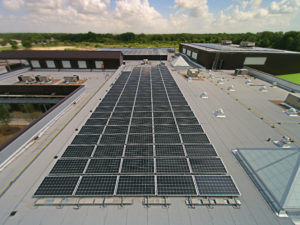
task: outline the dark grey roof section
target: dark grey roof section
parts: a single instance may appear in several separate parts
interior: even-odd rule
[[[57,51],[37,50],[26,50],[22,51],[4,51],[0,52],[0,59],[71,59],[104,59],[118,59],[122,57],[122,52],[120,51]]]

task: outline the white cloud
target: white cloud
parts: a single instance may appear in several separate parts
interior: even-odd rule
[[[297,19],[300,15],[300,0],[274,0],[268,5],[263,7],[262,0],[233,0],[231,4],[225,9],[214,15],[208,6],[208,0],[174,0],[172,8],[174,12],[164,17],[161,13],[148,2],[151,0],[116,0],[114,9],[110,9],[111,5],[111,0],[2,0],[2,5],[7,11],[9,15],[1,19],[0,29],[6,32],[10,31],[17,32],[82,32],[91,31],[101,33],[107,32],[118,33],[130,31],[138,33],[142,32],[147,33],[171,33],[190,32],[194,33],[221,32],[255,32],[265,30],[279,30],[300,29],[300,25]],[[24,13],[18,15],[17,11],[24,8]]]
[[[20,8],[24,3],[24,1],[22,0],[2,0],[2,4],[4,8],[11,11],[15,11],[19,9],[20,9]]]
[[[148,0],[118,0],[116,3],[116,7],[112,13],[113,18],[115,23],[114,25],[118,27],[122,31],[128,31],[145,32],[149,33],[158,31],[163,29],[167,27],[167,22],[157,10],[149,4]]]
[[[298,11],[299,11],[300,5],[300,1],[298,0],[283,0],[280,2],[272,2],[269,8],[269,12],[273,14],[285,14],[294,13]]]
[[[68,0],[68,4],[78,12],[80,13],[87,14],[97,14],[106,13],[110,4],[110,0]]]

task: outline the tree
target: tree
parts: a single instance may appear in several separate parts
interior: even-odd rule
[[[9,42],[12,48],[13,49],[17,49],[18,47],[18,43],[16,41],[10,40]]]
[[[0,104],[0,120],[2,124],[7,126],[11,120],[11,116],[10,112],[11,108],[10,105],[6,104]]]
[[[31,48],[32,45],[32,41],[29,39],[23,39],[22,42],[23,47],[27,48]]]

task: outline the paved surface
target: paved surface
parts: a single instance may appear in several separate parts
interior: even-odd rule
[[[235,209],[230,206],[219,206],[212,209],[204,207],[188,208],[185,204],[183,198],[171,198],[171,206],[167,208],[158,207],[144,208],[141,203],[141,199],[135,199],[133,206],[122,207],[110,206],[103,208],[92,206],[84,206],[77,210],[70,207],[57,208],[44,206],[35,208],[32,196],[43,179],[49,172],[56,162],[55,155],[61,156],[65,149],[69,145],[76,133],[75,129],[81,127],[87,119],[90,111],[94,109],[106,92],[110,85],[115,80],[116,74],[95,94],[97,87],[105,82],[101,72],[93,74],[87,72],[85,76],[90,79],[86,82],[87,94],[62,117],[39,139],[12,163],[0,173],[0,191],[24,166],[63,126],[87,101],[92,95],[93,97],[78,114],[45,149],[39,157],[33,162],[0,199],[0,224],[103,224],[107,225],[130,224],[218,224],[222,225],[227,224],[259,225],[264,224],[293,224],[289,218],[280,218],[275,215],[231,152],[238,147],[274,147],[274,143],[265,141],[269,137],[275,140],[280,139],[283,135],[279,129],[270,127],[269,121],[286,121],[297,122],[300,118],[291,118],[284,114],[280,108],[267,100],[283,100],[288,92],[275,88],[266,93],[259,92],[256,86],[249,87],[244,84],[245,78],[232,79],[232,77],[223,73],[214,73],[218,77],[225,77],[224,88],[233,83],[237,91],[232,93],[267,119],[263,120],[254,112],[250,110],[243,104],[214,84],[218,78],[210,80],[188,82],[175,72],[171,71],[177,83],[216,150],[235,181],[242,195],[240,198],[242,205],[240,209]],[[299,141],[299,124],[281,124],[280,129]],[[223,119],[214,117],[213,112],[218,108],[223,108],[227,117]],[[200,99],[200,94],[205,91],[208,93],[208,99]],[[130,70],[135,63],[129,63],[124,70]],[[15,216],[8,216],[13,209],[17,211]],[[63,76],[62,73],[50,73],[56,76]],[[261,81],[255,80],[259,84],[267,84]],[[298,146],[295,142],[292,146]]]

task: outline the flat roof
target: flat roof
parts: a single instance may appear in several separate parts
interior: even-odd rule
[[[230,75],[234,71],[213,71],[215,78],[205,78],[201,81],[195,81],[189,82],[167,62],[168,67],[177,84],[216,150],[228,171],[232,176],[241,194],[240,200],[242,204],[240,208],[236,209],[230,206],[217,206],[210,208],[203,206],[190,208],[185,205],[185,198],[170,198],[171,205],[167,208],[155,207],[145,208],[142,204],[142,199],[134,198],[134,204],[130,206],[119,207],[109,206],[105,207],[93,206],[83,206],[77,210],[66,206],[59,209],[51,206],[34,207],[33,195],[45,176],[47,176],[57,160],[53,156],[60,157],[77,133],[76,129],[81,128],[99,103],[118,76],[117,72],[105,83],[105,72],[87,72],[81,74],[90,78],[86,83],[86,95],[75,105],[60,118],[34,143],[0,173],[0,191],[4,188],[23,167],[42,149],[42,153],[14,182],[0,199],[0,224],[14,224],[18,223],[29,224],[89,224],[98,223],[107,225],[126,224],[199,224],[199,220],[205,224],[220,224],[224,225],[241,224],[268,224],[293,225],[292,219],[277,217],[234,156],[231,151],[237,148],[271,148],[275,146],[272,142],[265,141],[269,139],[278,140],[282,137],[284,132],[299,141],[299,117],[293,118],[283,113],[283,109],[268,100],[284,100],[288,92],[279,88],[269,88],[269,84],[257,79],[253,80],[255,85],[268,85],[269,92],[261,93],[258,86],[249,86],[245,84],[245,77],[234,77]],[[224,109],[226,115],[225,119],[216,118],[212,113],[220,107]],[[121,67],[122,71],[131,71],[139,62]],[[229,95],[225,90],[232,83],[237,91]],[[282,121],[281,125],[277,125],[279,129],[271,127],[270,121]],[[16,77],[12,77],[2,81],[6,83],[15,82]],[[224,84],[217,86],[216,81],[224,76]],[[65,72],[51,72],[57,77],[63,77]],[[209,99],[201,99],[199,95],[206,91]],[[8,215],[13,211],[18,211],[13,217]],[[259,113],[265,117],[264,121],[255,112]],[[295,141],[291,147],[300,147]],[[37,72],[31,71],[24,74],[31,75]],[[248,110],[247,104],[255,110]],[[103,87],[97,90],[102,83]],[[50,72],[39,72],[45,74]],[[151,62],[153,66],[156,62]]]
[[[11,51],[4,51],[0,52],[0,59],[118,59],[122,56],[122,52],[120,51],[60,51],[56,50],[52,51],[42,50],[15,50]]]
[[[183,45],[211,52],[215,52],[236,53],[240,52],[253,53],[275,53],[284,54],[282,53],[289,54],[300,54],[300,52],[298,52],[283,50],[267,48],[257,47],[242,47],[239,45],[232,44],[230,45],[223,45],[219,43],[180,43]]]

